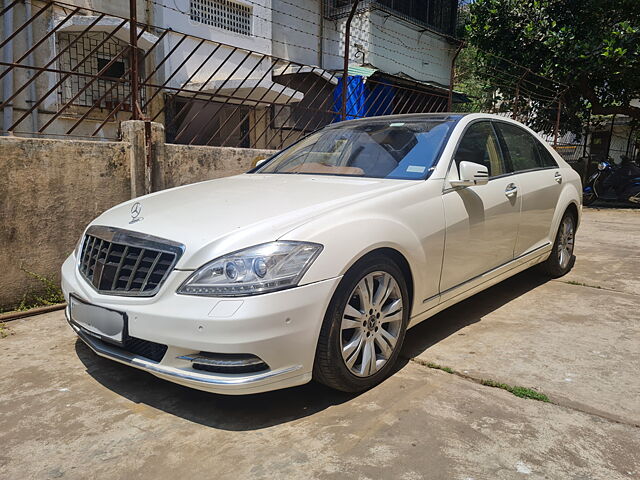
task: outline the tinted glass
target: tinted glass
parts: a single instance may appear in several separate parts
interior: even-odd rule
[[[455,154],[455,161],[458,166],[463,161],[471,162],[483,165],[488,168],[490,177],[500,175],[507,173],[496,136],[489,121],[474,123],[466,130]]]
[[[327,128],[311,135],[278,154],[263,167],[258,169],[254,173],[295,174],[315,174],[397,179],[424,179],[430,174],[437,161],[443,146],[457,119],[448,120],[403,122],[376,122],[358,123],[347,126]]]
[[[521,171],[540,168],[545,166],[540,156],[538,141],[528,132],[514,125],[504,123],[500,122],[496,122],[495,124],[502,137],[509,158],[514,171]]]
[[[539,142],[537,142],[538,149],[543,168],[544,167],[559,167],[556,161],[546,147]]]

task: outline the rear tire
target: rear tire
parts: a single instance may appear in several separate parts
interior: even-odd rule
[[[370,388],[384,380],[392,371],[403,343],[409,316],[409,301],[407,285],[401,270],[392,260],[384,256],[372,256],[357,262],[345,275],[338,286],[325,315],[316,351],[313,375],[315,380],[335,389],[347,392],[359,392]]]
[[[542,271],[553,278],[561,277],[571,270],[575,262],[575,257],[573,254],[574,249],[577,220],[572,212],[566,211],[562,217],[550,256],[546,261],[540,264]]]

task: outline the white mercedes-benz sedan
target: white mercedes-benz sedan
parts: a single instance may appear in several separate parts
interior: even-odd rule
[[[574,240],[581,214],[581,186],[578,174],[533,131],[510,119],[486,114],[420,114],[370,118],[334,124],[312,134],[241,175],[194,184],[154,193],[111,208],[88,225],[74,253],[62,265],[62,286],[68,303],[66,314],[72,329],[96,354],[135,367],[172,382],[207,391],[229,394],[253,393],[304,384],[314,379],[336,389],[354,392],[374,386],[390,373],[404,340],[406,330],[447,307],[536,264],[554,278],[572,269]]]

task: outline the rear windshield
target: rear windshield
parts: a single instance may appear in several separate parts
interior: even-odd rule
[[[275,156],[265,165],[253,173],[272,174],[299,174],[353,176],[359,177],[416,180],[427,178],[436,164],[440,154],[457,119],[438,119],[407,122],[380,122],[358,123],[342,127],[331,127],[312,134]]]

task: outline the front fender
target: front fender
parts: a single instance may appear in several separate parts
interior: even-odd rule
[[[383,196],[364,205],[354,205],[322,216],[286,234],[282,239],[317,242],[323,245],[324,249],[302,279],[301,284],[316,282],[343,275],[360,259],[371,251],[382,248],[392,248],[404,257],[409,265],[414,288],[412,315],[420,313],[426,308],[423,299],[437,296],[442,263],[445,224],[440,184],[425,182],[421,187]]]

